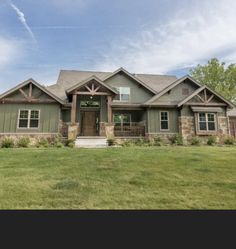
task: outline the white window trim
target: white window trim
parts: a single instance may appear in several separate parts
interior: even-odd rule
[[[160,116],[160,131],[169,131],[170,130],[169,127],[169,111],[160,111],[159,118]],[[167,121],[168,123],[168,129],[162,129],[161,126],[161,122],[163,121]],[[165,112],[167,113],[167,120],[161,120],[161,113],[162,113]]]
[[[39,129],[40,123],[40,110],[38,109],[19,109],[18,112],[18,116],[17,129],[26,130],[26,129],[29,130],[27,129],[34,130]],[[38,111],[39,113],[38,122],[39,120],[38,124],[38,127],[30,127],[30,123],[31,111]],[[19,127],[20,119],[20,112],[23,111],[28,111],[28,120],[27,118],[28,122],[27,127]]]
[[[202,133],[206,132],[210,132],[208,133],[212,132],[213,133],[217,131],[217,130],[216,114],[215,113],[207,112],[199,112],[198,115],[198,131],[200,132],[204,132]],[[215,125],[215,129],[213,130],[209,130],[208,128],[208,124],[209,122],[212,123],[216,124]],[[205,130],[201,130],[200,128],[200,124],[201,122],[205,122],[206,123],[206,127],[207,129]],[[204,113],[205,115],[206,121],[200,121],[200,113]],[[214,115],[214,123],[213,121],[208,121],[208,114],[210,114]]]
[[[116,87],[114,88],[119,89],[119,95],[118,93],[119,99],[115,100],[115,99],[112,101],[117,102],[129,102],[130,101],[131,89],[130,87]],[[123,88],[129,88],[129,99],[127,100],[121,100],[121,90],[120,89]]]

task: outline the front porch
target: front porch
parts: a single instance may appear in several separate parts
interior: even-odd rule
[[[125,108],[114,106],[112,101],[117,94],[115,90],[106,85],[98,79],[94,77],[78,85],[67,91],[68,96],[71,103],[69,117],[70,122],[67,123],[68,131],[68,139],[75,139],[79,136],[81,137],[85,136],[94,137],[98,136],[105,137],[130,137],[145,136],[146,123],[145,112],[142,108],[129,106],[131,104],[127,103]],[[64,134],[66,125],[64,124],[63,132]]]

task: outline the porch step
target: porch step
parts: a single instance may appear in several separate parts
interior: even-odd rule
[[[107,143],[107,138],[103,137],[77,137],[76,141],[75,142],[75,147],[80,148],[103,148],[108,146]]]

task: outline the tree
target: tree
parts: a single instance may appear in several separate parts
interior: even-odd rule
[[[236,64],[231,64],[227,66],[225,62],[221,62],[216,58],[211,58],[206,65],[202,65],[198,64],[195,68],[191,69],[190,72],[191,76],[201,83],[208,86],[229,100],[236,104]]]

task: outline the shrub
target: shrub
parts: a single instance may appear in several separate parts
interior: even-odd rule
[[[71,139],[67,139],[67,141],[66,139],[64,143],[65,145],[65,146],[70,148],[74,148],[75,144],[75,140]]]
[[[7,137],[3,139],[1,145],[2,148],[13,148],[14,146],[14,140],[11,138]]]
[[[63,148],[64,146],[64,144],[60,142],[57,142],[56,144],[55,142],[53,146],[57,148]]]
[[[193,137],[191,141],[191,145],[200,145],[200,139],[197,137]]]
[[[19,139],[17,143],[17,146],[20,147],[26,148],[29,147],[30,141],[31,140],[27,137],[23,137]]]
[[[108,138],[110,139],[107,139],[108,146],[111,146],[115,144],[115,140],[112,138]]]
[[[171,144],[176,145],[183,145],[183,139],[181,135],[177,134],[173,135],[171,138],[170,136],[170,140]]]
[[[156,146],[162,146],[163,144],[163,139],[161,137],[157,136],[155,138],[154,136],[154,141],[153,145]]]
[[[41,147],[48,148],[49,147],[49,143],[47,139],[45,138],[40,138],[37,143],[36,146],[37,147]]]
[[[133,142],[129,140],[125,140],[122,144],[123,147],[129,147],[134,145],[134,143]]]
[[[216,137],[214,136],[210,136],[207,141],[207,145],[215,145],[217,141],[216,142]]]
[[[225,137],[224,144],[229,145],[234,145],[235,143],[235,141],[233,137],[227,137],[226,139]]]
[[[140,146],[150,146],[150,144],[149,140],[145,139],[141,137],[137,139],[134,141],[134,143],[135,145]]]

